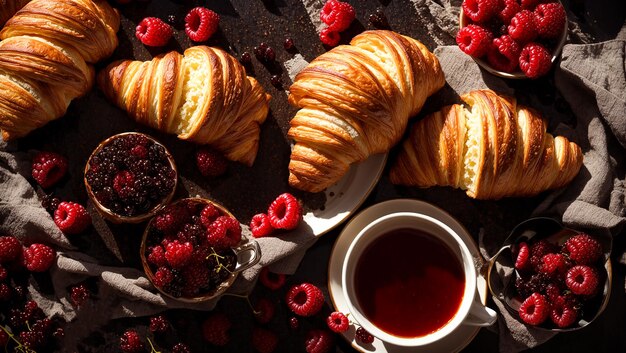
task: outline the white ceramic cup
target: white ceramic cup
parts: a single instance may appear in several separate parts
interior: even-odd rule
[[[375,220],[360,231],[350,245],[342,266],[342,290],[353,319],[365,329],[380,340],[399,346],[421,346],[433,343],[444,338],[455,330],[459,325],[488,326],[494,323],[497,317],[496,312],[484,306],[477,298],[476,284],[477,276],[474,261],[469,249],[462,239],[449,227],[437,219],[417,213],[407,212],[400,212],[387,215]],[[449,322],[437,330],[424,336],[414,337],[400,337],[384,331],[371,322],[363,313],[359,306],[355,291],[354,274],[360,256],[367,246],[380,236],[394,230],[407,228],[415,229],[434,235],[450,248],[463,267],[465,278],[465,284],[463,294],[459,308]]]

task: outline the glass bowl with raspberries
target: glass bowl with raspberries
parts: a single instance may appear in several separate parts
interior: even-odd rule
[[[609,256],[611,251],[612,238],[608,231],[600,230],[585,232],[567,228],[553,218],[538,217],[527,220],[515,227],[500,250],[490,261],[487,277],[489,288],[493,296],[500,299],[514,318],[523,323],[540,329],[558,332],[573,331],[586,326],[602,313],[609,301],[612,278],[612,269]]]
[[[459,21],[459,30],[456,37],[456,41],[460,49],[474,59],[476,63],[489,72],[500,77],[515,79],[536,79],[547,74],[558,57],[567,38],[568,26],[566,12],[561,2],[553,0],[463,0]]]
[[[243,237],[240,223],[225,207],[208,199],[200,198],[187,198],[176,201],[158,212],[148,223],[141,241],[140,254],[143,268],[147,277],[160,293],[168,297],[179,301],[196,303],[212,299],[226,291],[234,282],[240,272],[257,264],[261,256],[259,245],[255,240]]]
[[[139,223],[148,219],[170,202],[175,192],[177,183],[177,171],[174,159],[166,147],[150,136],[136,132],[127,132],[112,136],[101,142],[88,159],[84,173],[85,184],[88,195],[101,215],[105,218],[115,223]]]

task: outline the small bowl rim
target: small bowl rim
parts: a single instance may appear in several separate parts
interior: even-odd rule
[[[497,70],[490,66],[488,62],[481,58],[478,58],[468,55],[481,67],[492,74],[503,78],[514,79],[529,79],[518,67],[518,70],[511,73]],[[563,47],[566,44],[569,26],[566,18],[562,33],[558,43],[552,54],[551,61],[551,65],[555,65],[554,64],[561,54]],[[468,18],[464,13],[462,6],[459,12],[459,30],[467,25]],[[558,2],[562,4],[560,0]]]
[[[175,161],[172,155],[165,145],[153,137],[145,133],[129,131],[113,135],[100,142],[96,148],[92,152],[87,160],[84,170],[84,182],[88,196],[94,204],[99,213],[108,220],[114,223],[140,223],[155,215],[159,211],[169,204],[175,195],[178,183],[178,172]],[[91,168],[90,163],[93,157],[103,149],[107,145],[120,136],[130,135],[132,134],[141,135],[149,139],[154,143],[159,145],[164,148],[166,156],[172,169],[175,173],[174,184],[169,194],[158,203],[152,207],[152,209],[145,213],[134,216],[128,216],[120,215],[114,212],[100,203],[95,196],[91,187],[87,180],[86,175]]]

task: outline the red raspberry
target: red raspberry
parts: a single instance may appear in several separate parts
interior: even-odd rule
[[[144,346],[139,335],[137,331],[133,330],[128,330],[120,337],[120,347],[123,352],[130,353],[138,353],[144,351]]]
[[[462,4],[462,9],[465,15],[469,17],[472,21],[477,22],[484,22],[490,19],[498,13],[499,7],[499,0],[464,0]]]
[[[460,29],[456,37],[456,41],[460,49],[467,54],[474,57],[481,57],[488,53],[492,44],[492,34],[486,29],[477,25],[471,24]]]
[[[515,264],[515,268],[518,270],[524,270],[529,268],[530,264],[530,251],[527,243],[521,241],[518,245],[518,251]]]
[[[79,308],[89,299],[91,295],[89,290],[85,284],[81,284],[75,286],[71,288],[70,293],[70,298],[74,306],[75,306]]]
[[[226,160],[223,155],[217,152],[207,148],[200,148],[196,153],[196,163],[197,167],[201,174],[205,177],[215,177],[223,174],[226,172],[228,165]]]
[[[542,45],[534,43],[528,43],[522,50],[520,54],[519,63],[520,68],[528,78],[534,79],[544,75],[550,70],[551,64],[551,57],[549,53]]]
[[[524,300],[519,309],[519,314],[521,319],[526,323],[532,325],[538,325],[542,323],[547,319],[550,314],[550,305],[545,297],[539,293],[534,293]]]
[[[275,306],[273,302],[266,298],[260,298],[257,302],[254,308],[254,314],[256,321],[262,324],[266,324],[266,323],[270,322],[274,315],[275,311]]]
[[[492,67],[497,70],[507,72],[513,72],[518,68],[519,60],[519,55],[521,51],[519,44],[508,35],[504,35],[494,40],[491,49],[487,55],[487,60]]]
[[[546,38],[558,38],[563,32],[566,19],[566,13],[561,3],[556,2],[556,3],[539,4],[534,11],[535,21],[537,28],[538,36]]]
[[[595,294],[599,286],[599,276],[594,268],[584,265],[575,265],[567,271],[565,284],[575,294],[589,296]]]
[[[330,29],[331,28],[324,28],[320,33],[320,41],[325,45],[331,47],[338,45],[340,40],[340,36],[338,32]]]
[[[345,2],[334,1],[334,10],[335,14],[328,17],[333,19],[332,23],[328,24],[328,28],[332,30],[337,32],[341,32],[347,29],[355,18],[355,11],[353,7],[349,4]]]
[[[227,247],[236,247],[240,242],[242,237],[242,233],[241,226],[238,221],[234,218],[229,216],[221,216],[216,219],[214,223],[220,223],[224,226],[225,230],[225,239]]]
[[[133,174],[127,170],[123,170],[118,172],[115,176],[113,180],[113,188],[118,195],[123,198],[126,198],[131,195],[134,191],[134,183],[135,179]]]
[[[598,241],[587,234],[581,233],[568,239],[563,246],[564,253],[568,255],[571,260],[580,265],[589,265],[599,260],[603,254],[602,246]]]
[[[173,34],[173,28],[158,18],[152,17],[147,17],[140,22],[136,28],[135,36],[145,45],[156,47],[165,46]]]
[[[262,284],[266,287],[272,290],[277,290],[281,288],[285,284],[286,280],[286,276],[284,274],[280,274],[274,273],[269,271],[269,268],[265,267],[261,270],[259,278]]]
[[[17,238],[10,236],[0,236],[0,263],[4,263],[12,261],[18,258],[22,252],[22,248],[21,244]]]
[[[543,256],[542,263],[539,267],[539,272],[545,273],[551,277],[553,277],[566,272],[568,267],[567,265],[566,258],[561,254],[554,254],[550,253]]]
[[[363,344],[369,344],[373,343],[374,339],[373,335],[366,330],[362,327],[358,327],[356,331],[356,340],[362,343]]]
[[[521,7],[517,0],[503,0],[504,7],[499,11],[498,16],[501,21],[506,25],[508,25],[513,17],[521,10]]]
[[[530,261],[533,268],[537,271],[542,263],[543,256],[549,253],[556,253],[558,249],[555,245],[551,243],[544,239],[542,239],[535,243],[530,246]]]
[[[192,41],[201,42],[208,40],[217,30],[219,25],[219,15],[213,11],[204,7],[195,7],[185,16],[185,32]]]
[[[220,211],[212,204],[207,204],[202,210],[200,214],[200,220],[203,225],[207,228],[211,225],[210,224],[214,222],[220,215]]]
[[[202,326],[202,330],[203,338],[208,342],[214,345],[219,346],[225,346],[229,342],[230,338],[228,332],[232,325],[231,321],[225,314],[221,313],[215,313],[207,318],[204,322]]]
[[[23,253],[24,263],[27,269],[32,272],[45,272],[51,267],[55,260],[56,256],[56,252],[52,248],[48,246],[43,244],[36,243],[31,245],[27,248],[23,248]]]
[[[260,213],[253,216],[251,220],[250,227],[253,237],[258,238],[270,235],[274,230],[274,229],[271,223],[268,215],[264,213]]]
[[[80,204],[73,202],[61,202],[54,214],[54,221],[61,231],[67,234],[77,234],[83,232],[91,223],[91,217],[85,208]]]
[[[175,204],[166,208],[158,214],[155,218],[155,227],[159,230],[167,234],[176,233],[182,225],[188,222],[192,218],[187,208],[179,204]]]
[[[349,327],[349,321],[345,314],[338,312],[333,312],[327,317],[326,322],[329,328],[333,331],[339,333],[347,331]]]
[[[276,348],[278,344],[278,337],[274,332],[264,328],[255,327],[252,332],[252,344],[255,349],[260,353],[269,353],[273,352]]]
[[[524,9],[533,10],[537,5],[537,4],[541,2],[543,0],[520,0],[521,4],[521,7]]]
[[[158,315],[150,318],[149,330],[154,333],[165,333],[169,327],[169,323],[167,319],[163,316],[162,315]]]
[[[520,43],[526,43],[530,42],[537,37],[537,33],[534,14],[528,10],[522,10],[516,14],[512,19],[508,27],[508,32],[511,37]]]
[[[146,147],[142,145],[137,145],[130,149],[131,156],[132,155],[141,159],[143,159],[147,158],[148,154],[148,151]]]
[[[175,240],[166,246],[165,257],[172,268],[178,269],[184,267],[191,258],[193,251],[193,245],[188,242],[182,243],[177,240]]]
[[[305,337],[305,349],[307,353],[328,353],[332,351],[334,344],[334,337],[332,333],[326,330],[316,329],[312,329],[308,331]]]
[[[173,274],[169,268],[165,267],[159,267],[156,272],[153,280],[155,285],[160,288],[163,288],[169,284],[173,279]]]
[[[320,311],[324,303],[324,297],[322,291],[314,285],[309,283],[303,283],[301,284],[292,286],[287,293],[286,298],[286,302],[291,311],[298,315],[307,317],[315,314]]]
[[[163,266],[167,264],[167,261],[165,257],[165,252],[162,246],[158,245],[157,245],[150,248],[150,252],[147,259],[150,263],[158,267],[159,267]]]
[[[220,221],[219,222],[216,220],[207,227],[207,239],[208,245],[218,250],[227,249],[230,243],[227,237],[227,232],[225,224]]]
[[[46,188],[50,187],[56,183],[66,174],[68,167],[68,160],[63,156],[53,152],[39,152],[34,156],[32,163],[32,176],[42,188]]]
[[[550,317],[552,321],[557,327],[561,328],[565,328],[573,325],[576,321],[578,317],[578,310],[562,296],[558,296],[554,301],[552,301]]]
[[[273,201],[268,210],[268,215],[272,226],[277,229],[291,230],[297,227],[302,217],[302,209],[300,204],[294,196],[288,193],[284,193],[280,195]]]
[[[320,17],[321,21],[328,25],[330,25],[335,21],[336,11],[332,11],[336,8],[337,4],[337,0],[328,0],[324,5],[320,13]]]

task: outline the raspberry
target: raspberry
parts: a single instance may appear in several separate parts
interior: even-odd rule
[[[537,37],[537,33],[534,14],[528,10],[522,10],[516,14],[512,19],[508,27],[508,32],[511,37],[517,41],[521,43],[526,43],[530,42]]]
[[[167,261],[165,257],[165,252],[162,246],[158,245],[157,245],[150,248],[150,252],[147,259],[150,263],[158,267],[159,267],[163,266],[167,264]]]
[[[477,22],[484,22],[490,19],[498,13],[499,7],[499,0],[464,0],[462,4],[462,9],[465,15],[469,17],[472,21]]]
[[[200,148],[196,153],[196,163],[197,167],[201,174],[205,177],[215,177],[223,174],[226,172],[228,165],[226,159],[219,153],[210,149],[206,148]]]
[[[219,15],[212,10],[202,7],[195,7],[185,16],[185,32],[192,41],[201,42],[208,40],[217,30],[219,25]]]
[[[255,327],[252,332],[252,345],[258,352],[263,353],[269,353],[273,352],[276,348],[278,344],[278,338],[276,334],[270,330],[258,327]]]
[[[56,254],[54,250],[47,245],[35,243],[36,244],[32,244],[27,248],[23,249],[24,262],[27,269],[32,272],[44,272],[48,270],[52,265],[55,259]]]
[[[275,311],[275,306],[273,302],[266,298],[260,298],[257,302],[254,308],[254,313],[256,321],[262,324],[266,324],[266,323],[270,322],[274,315]]]
[[[530,261],[533,268],[534,268],[537,272],[542,262],[543,256],[549,253],[556,253],[558,249],[555,245],[551,243],[544,239],[542,239],[535,243],[530,246]]]
[[[603,254],[602,246],[598,241],[587,234],[581,233],[568,239],[563,246],[563,252],[569,256],[569,258],[577,264],[584,265],[589,265],[599,260]]]
[[[0,236],[0,263],[4,263],[12,261],[19,257],[22,252],[22,247],[18,239],[14,237],[10,236]]]
[[[562,4],[557,2],[555,3],[539,4],[534,11],[534,14],[538,35],[544,38],[558,38],[563,32],[566,19],[566,13]]]
[[[218,209],[212,204],[207,204],[202,210],[200,214],[200,221],[207,229],[215,220],[216,218],[220,216],[220,213]]]
[[[191,350],[186,344],[182,343],[178,343],[172,347],[172,353],[191,353]]]
[[[225,314],[221,313],[215,313],[205,320],[202,326],[202,330],[203,338],[208,342],[214,345],[219,346],[225,346],[229,342],[230,338],[227,331],[231,328],[232,324],[229,318]]]
[[[219,222],[216,220],[207,227],[207,237],[208,245],[218,250],[225,249],[229,247],[229,241],[227,237],[227,232],[225,224],[220,221]]]
[[[335,21],[336,11],[332,11],[336,8],[337,4],[337,0],[328,0],[324,5],[320,13],[320,17],[321,21],[328,25],[330,25]]]
[[[158,18],[152,17],[145,18],[137,25],[135,35],[144,45],[158,47],[166,45],[172,36],[173,32],[172,27],[167,24]]]
[[[497,70],[507,72],[514,72],[518,67],[519,55],[521,51],[519,44],[508,35],[504,35],[494,40],[491,49],[487,55],[487,60],[492,67]]]
[[[305,337],[305,349],[307,353],[328,353],[332,350],[334,343],[334,336],[330,332],[326,330],[316,329],[312,329],[308,331]]]
[[[534,43],[528,43],[522,50],[520,54],[519,63],[520,68],[526,76],[532,79],[545,75],[550,70],[551,62],[551,58],[548,52],[542,45]]]
[[[355,11],[353,7],[349,4],[345,2],[333,1],[335,5],[333,10],[335,13],[332,23],[328,24],[328,28],[337,32],[341,32],[347,29],[355,18]]]
[[[524,9],[533,10],[537,4],[541,2],[543,0],[520,0],[521,6]]]
[[[236,219],[232,217],[226,216],[221,216],[216,219],[216,222],[220,222],[225,225],[226,231],[226,237],[228,242],[228,246],[233,247],[237,246],[241,241],[241,236],[242,232],[240,223]]]
[[[274,228],[271,223],[268,215],[264,213],[260,213],[253,216],[250,223],[250,229],[252,233],[253,237],[258,238],[270,235],[274,230]]]
[[[288,323],[289,327],[294,331],[298,330],[299,326],[299,322],[298,318],[294,316],[294,317],[289,318]]]
[[[369,344],[373,343],[374,339],[373,335],[366,330],[362,327],[358,327],[356,331],[356,340],[364,344]]]
[[[68,167],[68,160],[63,156],[53,152],[40,152],[33,158],[32,165],[32,176],[38,184],[40,184],[42,188],[46,188],[50,187],[56,183],[66,174]]]
[[[566,276],[566,284],[573,294],[590,296],[596,293],[599,285],[599,275],[594,268],[584,265],[576,265],[568,270]]]
[[[338,312],[333,312],[327,317],[326,322],[329,328],[334,332],[340,333],[348,330],[349,326],[349,321],[345,314]]]
[[[473,24],[468,25],[468,26],[461,28],[457,34],[456,39],[457,44],[462,51],[471,56],[476,57],[482,57],[489,52],[492,42],[492,34],[484,28]]]
[[[158,315],[150,318],[149,330],[154,333],[165,333],[169,327],[169,323],[167,319],[163,316],[162,315]]]
[[[73,202],[61,202],[54,214],[54,221],[61,231],[67,234],[77,234],[83,232],[91,223],[91,217],[85,208],[80,204]]]
[[[567,265],[566,258],[561,254],[554,254],[550,253],[543,256],[542,263],[539,267],[539,271],[548,275],[549,276],[553,277],[563,273],[567,270]]]
[[[298,315],[307,317],[315,314],[320,311],[324,303],[324,297],[322,291],[314,285],[309,283],[303,283],[301,284],[292,286],[287,293],[286,298],[287,304],[291,311]]]
[[[138,353],[144,351],[144,346],[139,335],[137,331],[133,330],[126,330],[120,339],[120,347],[123,352],[130,353]]]
[[[261,270],[259,278],[262,284],[266,287],[272,290],[277,290],[281,288],[285,284],[286,280],[286,276],[284,274],[280,274],[274,273],[269,271],[269,268],[265,267]]]
[[[183,267],[190,259],[193,252],[193,248],[192,244],[188,242],[182,243],[177,240],[175,240],[166,246],[165,257],[170,265],[174,268],[178,269]]]
[[[334,31],[329,28],[325,28],[323,29],[322,29],[319,36],[320,36],[320,41],[325,45],[331,47],[338,45],[340,40],[340,36],[338,32]]]
[[[515,267],[518,270],[524,270],[528,268],[530,264],[530,253],[529,249],[528,244],[524,242],[520,242],[518,245],[518,253],[516,258]]]
[[[142,145],[137,145],[130,149],[131,156],[132,155],[141,159],[143,159],[147,158],[148,154],[148,151],[146,147]]]
[[[158,287],[163,288],[169,284],[173,279],[173,275],[170,269],[166,267],[161,267],[157,269],[157,270],[154,277],[154,284]]]
[[[135,179],[133,174],[128,171],[124,170],[118,172],[115,176],[113,180],[113,188],[116,193],[122,198],[127,198],[132,195],[135,191],[134,187],[135,183]]]
[[[74,306],[75,306],[79,308],[89,299],[91,295],[89,290],[85,284],[81,284],[75,286],[71,288],[70,293],[70,298]]]
[[[552,303],[552,308],[550,314],[551,321],[560,328],[565,328],[573,325],[576,321],[578,317],[578,310],[572,305],[563,297],[559,295]]]
[[[517,0],[504,0],[503,3],[504,7],[499,11],[498,16],[501,21],[506,25],[508,25],[513,17],[521,10],[521,7]]]
[[[189,220],[190,220],[190,216],[187,209],[181,205],[177,204],[168,207],[157,215],[155,219],[155,227],[159,230],[167,234],[176,233],[180,227]]]
[[[269,207],[268,214],[272,226],[277,229],[291,230],[297,227],[302,217],[302,211],[301,206],[297,199],[292,195],[288,193],[283,193],[276,198]]]
[[[534,293],[524,300],[519,309],[519,314],[521,319],[526,323],[532,325],[538,325],[542,323],[547,319],[550,314],[550,305],[545,297],[539,293]]]

